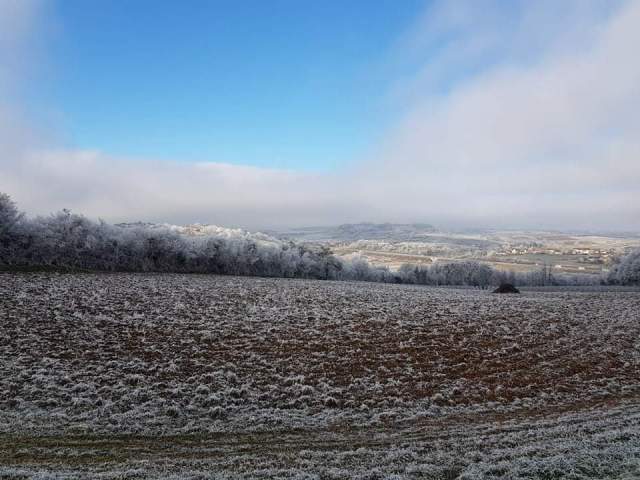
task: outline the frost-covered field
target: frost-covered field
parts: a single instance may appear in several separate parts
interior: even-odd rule
[[[640,292],[527,292],[520,296],[499,296],[480,291],[357,283],[183,275],[115,274],[84,275],[0,274],[0,478],[545,478],[640,478]]]

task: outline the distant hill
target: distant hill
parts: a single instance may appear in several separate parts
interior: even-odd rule
[[[436,230],[432,225],[424,223],[403,224],[362,222],[364,223],[346,224],[329,227],[308,227],[270,233],[282,237],[310,241],[339,241],[350,242],[360,240],[382,240],[405,241],[417,241],[429,234],[436,232]]]

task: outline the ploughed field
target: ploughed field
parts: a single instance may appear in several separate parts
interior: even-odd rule
[[[521,295],[494,295],[485,291],[377,284],[189,275],[139,274],[0,274],[0,478],[435,478],[640,478],[640,292],[526,292]]]

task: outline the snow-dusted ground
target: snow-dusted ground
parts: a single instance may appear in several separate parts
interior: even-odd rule
[[[640,478],[640,292],[526,292],[519,296],[499,296],[480,291],[377,284],[186,275],[110,274],[88,275],[0,274],[0,478],[473,478]]]

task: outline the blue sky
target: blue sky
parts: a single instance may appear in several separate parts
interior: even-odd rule
[[[48,90],[49,100],[61,118],[65,141],[71,148],[94,149],[113,155],[186,161],[206,161],[308,170],[330,170],[365,156],[393,117],[393,107],[388,98],[390,83],[388,52],[426,6],[423,1],[219,1],[191,0],[187,2],[63,0],[53,4],[58,27],[48,48],[54,71]]]

